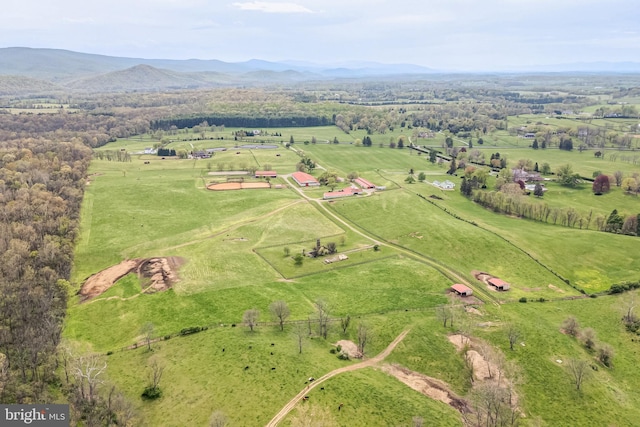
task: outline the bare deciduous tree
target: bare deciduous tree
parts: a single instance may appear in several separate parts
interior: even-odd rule
[[[329,306],[327,302],[319,298],[315,303],[316,311],[317,309],[318,327],[318,331],[319,335],[326,339],[328,334],[329,310]]]
[[[341,318],[340,321],[341,327],[343,334],[346,334],[346,332],[350,324],[350,319],[351,321],[350,315],[346,315],[346,316]]]
[[[146,322],[141,328],[140,331],[143,336],[146,343],[149,351],[151,350],[151,343],[155,329],[154,325],[150,322]]]
[[[562,325],[562,329],[564,329],[565,333],[571,336],[576,337],[578,334],[580,326],[577,320],[574,316],[571,316],[564,320]]]
[[[286,319],[290,316],[290,310],[288,306],[285,301],[279,300],[270,304],[269,308],[272,315],[279,323],[282,332],[284,328],[284,323]]]
[[[160,365],[155,359],[150,366],[151,370],[149,376],[149,381],[152,388],[157,389],[158,387],[164,371],[164,367]]]
[[[598,359],[603,365],[607,367],[611,367],[614,355],[614,351],[612,347],[607,344],[603,344],[598,348],[597,355]]]
[[[369,328],[365,323],[360,323],[358,326],[357,332],[358,346],[358,350],[363,356],[365,352],[366,343],[367,344],[370,337]]]
[[[256,325],[259,319],[260,312],[256,309],[249,309],[244,312],[243,317],[243,322],[249,327],[251,332],[253,332]]]
[[[102,376],[107,368],[107,364],[99,355],[91,355],[87,356],[82,356],[76,359],[72,370],[76,381],[77,391],[81,399],[90,403],[94,402],[96,398],[98,385],[103,383]]]
[[[582,331],[581,335],[581,339],[585,347],[590,350],[594,348],[595,346],[596,335],[595,331],[591,328],[586,328]]]
[[[521,333],[519,329],[513,324],[509,324],[507,328],[507,335],[509,342],[511,351],[512,350],[514,350],[514,346],[519,339],[520,339]]]
[[[303,345],[305,336],[308,336],[307,327],[302,323],[295,323],[293,329],[293,335],[296,341],[298,347],[299,353],[300,354],[302,354],[303,349]]]
[[[569,372],[573,380],[576,390],[580,391],[582,385],[584,381],[589,375],[589,367],[587,362],[583,360],[570,359],[566,365]]]

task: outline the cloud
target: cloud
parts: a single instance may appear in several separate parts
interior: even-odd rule
[[[258,11],[266,13],[314,13],[313,11],[305,7],[295,3],[285,2],[268,2],[255,1],[251,2],[238,3],[240,2],[233,3],[234,6],[242,10],[253,11]]]

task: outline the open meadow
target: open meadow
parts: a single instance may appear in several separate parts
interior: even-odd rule
[[[93,160],[85,194],[71,286],[77,291],[89,276],[131,258],[175,257],[184,261],[170,290],[142,294],[147,279],[126,273],[101,295],[83,303],[76,297],[70,303],[64,333],[67,344],[106,356],[108,379],[128,397],[142,416],[140,426],[206,425],[213,411],[222,411],[234,426],[265,426],[287,402],[324,374],[360,363],[360,358],[339,359],[338,340],[350,340],[364,346],[365,361],[382,352],[402,331],[410,331],[388,356],[371,365],[332,377],[310,391],[280,425],[305,426],[311,420],[323,420],[324,425],[414,425],[417,416],[428,425],[463,425],[463,411],[408,386],[389,372],[391,364],[407,371],[412,379],[442,384],[443,393],[473,401],[484,378],[475,378],[464,351],[457,351],[449,336],[459,332],[474,338],[474,349],[490,347],[497,360],[511,362],[509,374],[518,396],[517,416],[523,425],[625,425],[626,420],[640,419],[640,394],[637,390],[638,341],[620,323],[621,309],[628,295],[587,298],[583,295],[605,291],[616,282],[638,280],[636,255],[640,250],[640,238],[549,224],[496,213],[472,202],[459,192],[460,177],[447,175],[447,165],[429,163],[429,157],[407,148],[388,148],[390,140],[403,134],[397,130],[377,137],[370,148],[354,143],[366,135],[349,135],[333,127],[264,130],[264,144],[273,143],[276,148],[239,148],[249,142],[233,140],[234,129],[207,130],[202,141],[195,132],[171,134],[165,147],[187,151],[226,147],[206,160],[141,154],[160,141],[154,137],[127,138],[103,146],[101,152],[127,150],[131,161]],[[487,143],[481,151],[504,153],[512,163],[523,157],[557,166],[570,162],[576,172],[590,177],[593,171],[634,173],[638,167],[629,163],[595,158],[591,152],[578,153]],[[541,203],[607,215],[614,207],[627,213],[640,212],[639,199],[615,188],[608,194],[594,197],[589,184],[570,190],[552,182]],[[323,202],[325,188],[300,188],[289,178],[304,155],[319,165],[310,173],[318,178],[326,169],[343,178],[353,171],[385,190]],[[611,368],[596,361],[597,350],[585,350],[578,339],[560,332],[562,322],[571,314],[614,349],[615,356]],[[279,175],[270,181],[271,188],[216,191],[206,190],[208,183],[251,177],[239,174],[268,167]],[[565,366],[570,357],[588,360],[592,374],[579,392]],[[150,401],[140,398],[153,364],[164,367],[159,400]],[[475,277],[481,271],[508,281],[512,288],[502,293]],[[281,330],[269,307],[275,301],[285,301],[290,313]],[[454,282],[472,287],[474,295],[465,299],[449,294]],[[304,255],[319,249],[319,245],[334,246],[338,253],[315,258]],[[513,350],[506,333],[513,325],[520,331]],[[431,183],[451,179],[456,189],[444,191]],[[405,182],[411,171],[426,176],[425,182]],[[246,315],[248,309],[258,309],[259,315],[249,327]],[[320,305],[330,320],[323,330]],[[362,331],[369,333],[364,345]]]

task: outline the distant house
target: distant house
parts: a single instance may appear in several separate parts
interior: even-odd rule
[[[451,286],[452,291],[461,296],[469,296],[473,293],[472,289],[465,285],[461,284],[455,284]]]
[[[367,180],[366,180],[363,178],[356,178],[354,181],[357,185],[364,189],[374,189],[375,187],[375,185]]]
[[[321,184],[314,177],[309,174],[303,172],[295,172],[291,175],[294,180],[299,186],[304,187],[314,186],[318,186]]]
[[[435,180],[437,181],[433,181],[433,185],[445,190],[451,190],[455,188],[455,184],[452,182],[448,180],[446,180],[442,182]]]
[[[256,171],[255,174],[255,178],[267,178],[265,177],[273,178],[277,178],[277,172],[275,171]]]
[[[144,150],[144,154],[155,154],[158,152],[155,149],[151,148],[145,148]]]
[[[192,154],[193,158],[198,158],[202,159],[211,158],[211,154],[207,152],[202,150],[197,150],[199,151],[194,151]]]
[[[528,172],[523,169],[512,169],[512,173],[514,182],[522,181],[525,182],[536,182],[544,180],[539,173],[535,172]]]
[[[507,291],[510,287],[510,285],[506,282],[501,279],[493,277],[488,280],[488,283],[496,288],[496,290],[503,291]]]

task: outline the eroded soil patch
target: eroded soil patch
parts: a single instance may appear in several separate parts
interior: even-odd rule
[[[118,264],[107,268],[89,277],[82,286],[79,293],[82,303],[102,294],[117,282],[121,278],[130,273],[135,272],[139,276],[148,280],[141,292],[148,293],[152,293],[169,289],[175,283],[179,280],[177,272],[178,268],[184,263],[184,259],[177,257],[157,257],[153,258],[141,258],[125,260]]]
[[[445,382],[408,369],[402,366],[394,364],[386,364],[381,367],[383,372],[393,376],[411,388],[432,399],[440,401],[451,406],[460,412],[465,413],[470,411],[467,402],[453,393]]]

